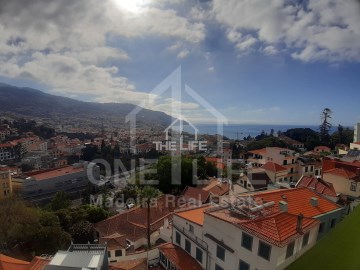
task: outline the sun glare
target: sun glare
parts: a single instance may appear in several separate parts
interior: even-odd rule
[[[132,13],[140,13],[148,2],[150,1],[148,0],[113,0],[115,4],[119,9]]]

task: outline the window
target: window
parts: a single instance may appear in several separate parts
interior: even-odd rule
[[[350,190],[352,191],[356,191],[357,183],[356,182],[352,182],[351,185]]]
[[[240,261],[239,266],[239,270],[250,270],[250,265],[247,263],[241,260]]]
[[[119,257],[122,256],[122,250],[116,250],[115,253],[115,257]]]
[[[319,231],[317,232],[322,233],[323,232],[325,228],[325,224],[322,222],[319,227]]]
[[[333,218],[331,221],[331,228],[335,227],[336,223],[336,218]]]
[[[303,237],[302,247],[305,247],[308,243],[309,242],[309,238],[310,232],[307,232]]]
[[[269,261],[270,260],[271,250],[271,246],[261,241],[259,242],[258,255],[259,256]]]
[[[308,172],[308,167],[306,165],[305,170],[305,172]]]
[[[242,233],[242,244],[241,242],[242,247],[243,247],[251,251],[252,249],[253,237],[245,233]]]
[[[197,248],[196,249],[196,260],[201,263],[202,263],[203,253],[203,251],[201,249]]]
[[[111,256],[111,252],[109,251],[107,252],[109,259]]]
[[[219,266],[220,265],[215,264],[215,270],[223,270],[225,269]]]
[[[222,247],[218,245],[217,248],[217,253],[216,251],[217,257],[217,258],[222,259],[220,260],[225,261],[225,249]]]
[[[291,242],[287,247],[286,256],[286,258],[288,258],[292,256],[294,252],[295,242]]]
[[[175,236],[175,240],[178,245],[181,245],[181,237],[180,233],[176,231]]]
[[[287,165],[287,160],[284,160],[283,163],[283,165]]]
[[[185,239],[185,250],[189,253],[191,253],[191,244],[189,240],[187,239]]]
[[[189,231],[192,233],[194,233],[194,226],[190,224],[189,225]]]
[[[314,170],[314,167],[312,165],[310,168],[311,172],[315,171]]]

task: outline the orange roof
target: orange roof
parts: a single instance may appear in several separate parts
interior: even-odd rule
[[[300,179],[296,185],[296,187],[300,188],[301,187],[307,187],[312,189],[316,191],[317,193],[329,196],[336,197],[337,195],[335,190],[332,184],[325,181],[320,178],[303,176]]]
[[[358,175],[352,172],[351,171],[344,168],[336,168],[326,171],[322,172],[325,173],[334,174],[340,176],[341,176],[347,179],[355,179]]]
[[[66,174],[70,174],[79,172],[84,171],[84,167],[76,168],[73,166],[65,166],[65,167],[54,169],[43,171],[39,171],[35,173],[31,173],[27,174],[29,176],[33,178],[38,181],[45,180],[65,175]]]
[[[247,232],[260,238],[271,244],[282,247],[286,245],[320,223],[321,222],[313,218],[308,218],[304,217],[302,223],[302,228],[300,232],[297,229],[298,216],[296,215],[285,212],[279,212],[270,214],[266,216],[261,216],[257,218],[253,219],[246,218],[232,212],[228,208],[206,213],[216,218],[223,220],[236,226]]]
[[[122,261],[110,264],[109,269],[112,270],[147,270],[147,262],[146,258],[141,258],[143,259],[136,259],[124,261]]]
[[[263,192],[254,194],[255,199],[262,199],[263,202],[275,202],[274,210],[279,210],[279,202],[284,201],[288,203],[288,212],[297,215],[302,214],[306,217],[314,217],[336,210],[340,210],[341,206],[318,194],[314,191],[307,188],[295,188],[293,189],[285,189],[270,191]],[[312,197],[317,198],[318,202],[318,206],[315,207],[311,205],[310,201]]]
[[[267,150],[266,152],[266,148],[262,148],[264,149],[258,149],[249,151],[249,153],[261,155],[266,154]]]
[[[192,257],[182,249],[170,243],[168,243],[158,248],[163,255],[179,270],[202,270],[202,268],[198,262]]]
[[[284,167],[276,163],[272,162],[267,162],[266,164],[261,167],[262,168],[269,171],[274,172],[287,171],[287,168]]]
[[[28,270],[29,268],[29,262],[20,260],[0,254],[0,270]]]
[[[224,195],[229,192],[229,183],[227,182],[220,182],[218,179],[212,178],[208,184],[204,188],[203,186],[203,190],[207,191],[215,195],[220,196]]]
[[[182,210],[175,212],[175,216],[176,215],[185,219],[189,221],[199,225],[202,226],[204,222],[204,211],[210,207],[210,205],[206,205],[200,207]]]
[[[30,266],[29,270],[43,270],[48,265],[51,260],[47,258],[37,257],[35,257],[31,262],[29,268]]]
[[[191,187],[187,186],[185,190],[183,196],[186,201],[194,200],[198,201],[202,203],[206,203],[207,202],[210,195],[209,191],[204,190],[200,188]]]

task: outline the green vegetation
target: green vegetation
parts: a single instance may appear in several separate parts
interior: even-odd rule
[[[289,270],[304,270],[321,269],[334,270],[343,269],[345,270],[360,269],[359,253],[360,247],[360,242],[359,238],[360,232],[360,207],[357,207],[354,211],[335,227],[333,231],[331,232],[318,242],[318,244],[302,256],[302,257],[287,268]]]

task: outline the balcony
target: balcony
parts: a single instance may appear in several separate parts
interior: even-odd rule
[[[174,224],[173,223],[173,227],[177,229],[177,230],[181,232],[188,238],[201,247],[205,250],[208,250],[208,246],[206,242],[196,236],[188,230],[183,227],[181,227],[181,228]]]

